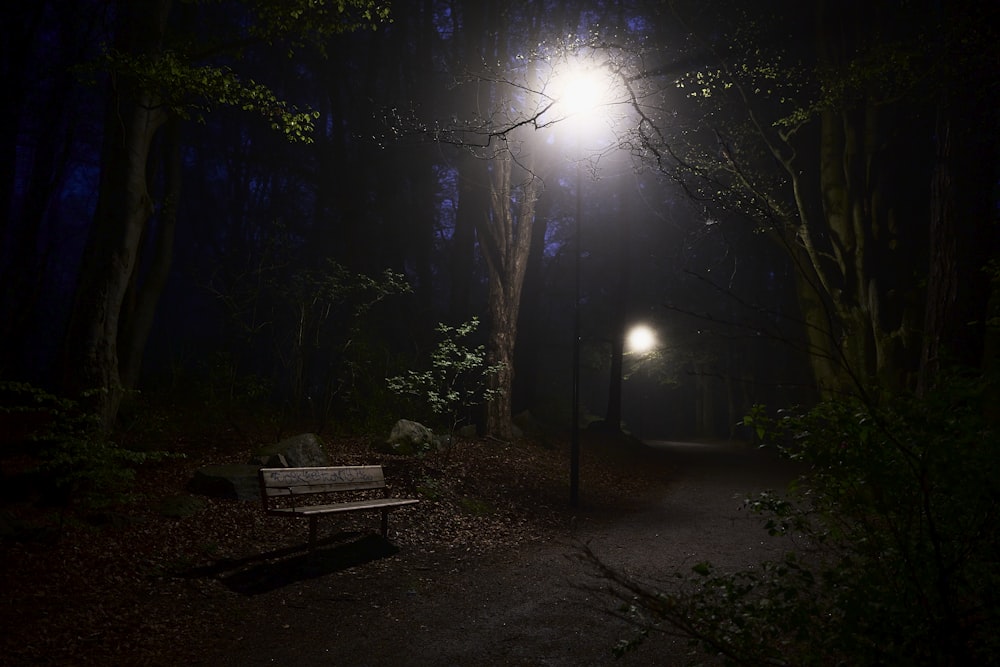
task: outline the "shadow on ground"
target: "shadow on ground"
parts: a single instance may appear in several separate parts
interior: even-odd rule
[[[358,538],[361,533],[353,532],[340,534],[317,543],[317,548],[311,551],[303,547],[295,547],[272,551],[239,559],[222,559],[211,564],[190,569],[179,574],[186,578],[216,578],[232,591],[247,596],[260,595],[302,581],[318,578],[394,555],[400,550],[380,535],[371,534]]]

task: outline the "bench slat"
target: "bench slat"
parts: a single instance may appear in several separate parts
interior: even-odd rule
[[[404,499],[384,498],[382,499],[358,500],[326,505],[315,505],[291,507],[270,508],[269,513],[286,515],[303,516],[353,511],[357,510],[399,507],[418,503],[418,499]]]

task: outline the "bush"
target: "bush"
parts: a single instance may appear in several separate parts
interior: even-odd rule
[[[698,564],[690,574],[676,573],[677,587],[659,591],[638,584],[604,567],[603,572],[617,583],[628,613],[649,626],[686,636],[707,651],[725,656],[731,664],[862,665],[928,665],[989,664],[996,661],[1000,540],[996,531],[1000,493],[1000,442],[983,417],[982,384],[953,378],[942,391],[922,399],[902,395],[874,408],[852,400],[828,401],[801,415],[786,414],[764,428],[765,442],[776,443],[786,455],[809,464],[810,472],[794,485],[789,496],[762,494],[747,503],[765,516],[770,533],[802,535],[804,546],[781,561],[733,574],[719,574],[707,563]],[[754,428],[762,426],[760,412],[754,415]],[[629,640],[618,648],[625,651],[635,644]]]
[[[474,407],[495,399],[501,390],[489,388],[490,378],[502,370],[502,364],[488,364],[484,345],[473,347],[467,342],[479,325],[479,319],[475,317],[455,328],[440,322],[436,329],[440,339],[431,356],[431,367],[423,371],[408,371],[403,375],[387,378],[386,382],[390,390],[402,396],[411,396],[423,402],[437,418],[442,420],[450,433],[455,432],[464,412]]]
[[[18,435],[20,451],[34,463],[33,472],[39,476],[47,490],[48,500],[63,505],[75,504],[89,510],[100,509],[122,500],[139,464],[162,459],[169,455],[164,452],[138,452],[121,447],[103,434],[99,418],[85,411],[76,401],[57,396],[30,384],[3,382],[0,386],[0,411],[6,419],[29,425]]]

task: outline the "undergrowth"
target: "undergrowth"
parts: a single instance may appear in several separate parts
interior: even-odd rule
[[[765,443],[806,464],[809,471],[785,494],[768,493],[746,499],[749,507],[761,514],[771,535],[794,536],[797,547],[782,559],[733,573],[720,573],[709,563],[699,563],[688,572],[674,572],[672,585],[650,588],[594,560],[622,600],[622,612],[636,622],[640,632],[617,646],[619,654],[636,648],[653,629],[683,636],[705,652],[722,657],[728,664],[819,665],[956,665],[995,663],[1000,643],[997,637],[1000,539],[995,529],[1000,513],[1000,445],[994,427],[984,418],[985,388],[981,381],[953,378],[938,391],[925,397],[897,396],[875,407],[853,400],[828,401],[804,412],[788,411],[771,420],[756,410],[751,423]]]
[[[172,454],[162,451],[138,451],[122,446],[102,431],[98,417],[84,409],[78,401],[53,394],[29,383],[2,382],[0,386],[0,415],[7,428],[8,436],[4,443],[3,457],[20,457],[22,464],[16,474],[32,479],[33,492],[41,494],[43,503],[59,507],[75,506],[88,511],[104,509],[127,499],[129,486],[139,465],[162,460]]]

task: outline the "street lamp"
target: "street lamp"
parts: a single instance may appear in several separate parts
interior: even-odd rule
[[[628,332],[626,338],[626,347],[629,354],[639,355],[638,367],[639,375],[641,375],[643,363],[648,357],[649,352],[656,348],[657,340],[655,331],[647,325],[641,324],[632,327]],[[643,419],[645,410],[646,396],[644,390],[639,401],[639,437],[642,438],[643,426]]]
[[[572,387],[570,496],[571,505],[576,508],[579,503],[580,441],[580,393],[581,315],[580,311],[581,289],[581,255],[582,251],[581,234],[582,202],[582,180],[580,159],[579,155],[576,167],[576,207],[574,219],[574,300],[572,354]]]
[[[581,280],[582,158],[582,138],[585,132],[596,132],[598,120],[610,126],[610,116],[603,112],[614,102],[613,81],[606,70],[584,59],[576,61],[566,63],[564,69],[553,78],[552,94],[554,121],[569,122],[574,135],[576,147],[576,207],[574,219],[574,296],[572,359],[572,397],[570,469],[570,504],[576,508],[579,503],[580,443],[580,369],[581,325],[580,316]]]

